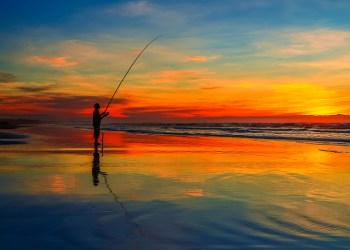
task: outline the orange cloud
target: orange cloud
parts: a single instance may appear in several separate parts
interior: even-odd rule
[[[168,83],[172,82],[176,82],[180,83],[186,81],[200,80],[201,81],[208,79],[208,75],[214,74],[206,68],[201,68],[203,69],[185,70],[179,70],[163,71],[158,73],[160,74],[156,77],[156,81],[162,83],[168,82]]]
[[[52,67],[63,67],[72,66],[80,64],[80,62],[78,61],[74,61],[72,60],[68,57],[62,56],[64,57],[46,57],[38,56],[34,56],[31,58],[34,62],[47,64]]]
[[[189,61],[194,61],[205,62],[211,60],[215,60],[219,58],[219,56],[186,56],[184,59],[184,61],[188,62]]]
[[[219,85],[207,84],[208,85],[204,85],[200,88],[203,90],[213,90],[222,88],[223,87]]]
[[[172,71],[164,71],[160,73],[161,76],[167,78],[172,78],[182,76],[190,75],[194,75],[200,73],[196,70],[174,70]]]

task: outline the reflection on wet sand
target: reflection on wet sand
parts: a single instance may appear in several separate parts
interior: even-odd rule
[[[96,186],[99,184],[100,165],[100,152],[99,154],[98,149],[96,145],[94,151],[93,155],[92,168],[93,185]]]
[[[139,249],[140,247],[140,243],[137,237],[138,236],[142,235],[142,231],[140,227],[137,223],[133,222],[133,220],[128,211],[124,205],[119,199],[118,197],[113,191],[111,187],[108,182],[108,175],[106,172],[102,172],[100,168],[100,154],[98,151],[98,147],[96,144],[94,147],[92,166],[92,172],[93,184],[94,186],[98,186],[100,182],[99,179],[99,175],[101,174],[104,180],[104,183],[110,194],[112,195],[113,199],[118,206],[121,210],[125,217],[127,222],[131,228],[129,232],[126,236],[129,239],[134,243],[134,247],[135,249]],[[101,153],[103,153],[103,143],[101,146]]]
[[[141,135],[114,132],[106,133],[106,143],[103,156],[100,148],[91,148],[91,131],[64,128],[64,133],[72,134],[72,138],[81,139],[75,145],[70,138],[54,139],[60,134],[53,130],[48,140],[44,135],[30,137],[30,143],[26,145],[8,146],[2,148],[6,153],[0,155],[0,180],[2,184],[1,192],[7,197],[0,206],[4,216],[0,218],[13,231],[4,233],[14,238],[18,236],[18,228],[31,232],[32,228],[36,226],[38,234],[25,239],[27,245],[34,245],[38,242],[61,242],[64,249],[71,242],[82,242],[84,249],[218,249],[259,249],[263,248],[288,249],[341,249],[350,244],[349,184],[350,180],[350,165],[349,148],[344,146],[311,144],[281,141],[231,138],[220,138]],[[48,222],[44,233],[38,221],[54,221],[55,227]],[[10,246],[14,241],[7,240]],[[66,150],[68,146],[75,150]],[[76,232],[85,232],[81,236]],[[46,232],[46,238],[41,237]]]

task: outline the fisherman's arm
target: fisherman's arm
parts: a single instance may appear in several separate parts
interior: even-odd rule
[[[102,112],[100,115],[101,119],[102,119],[110,114],[108,113],[110,112]]]

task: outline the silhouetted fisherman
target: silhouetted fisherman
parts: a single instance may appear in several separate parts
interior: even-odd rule
[[[99,111],[100,107],[99,103],[95,103],[94,106],[95,109],[93,113],[93,122],[94,132],[94,136],[93,136],[95,140],[94,143],[95,147],[96,147],[101,144],[97,142],[100,134],[100,130],[101,120],[105,117],[109,115],[109,113],[103,112],[102,111],[101,115]]]

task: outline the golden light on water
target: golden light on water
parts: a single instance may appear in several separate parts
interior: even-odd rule
[[[78,186],[77,182],[78,182],[76,178],[74,176],[65,174],[64,175],[56,174],[54,175],[42,176],[42,178],[37,178],[28,183],[28,192],[31,193],[50,193],[65,194],[74,193],[75,188]]]

